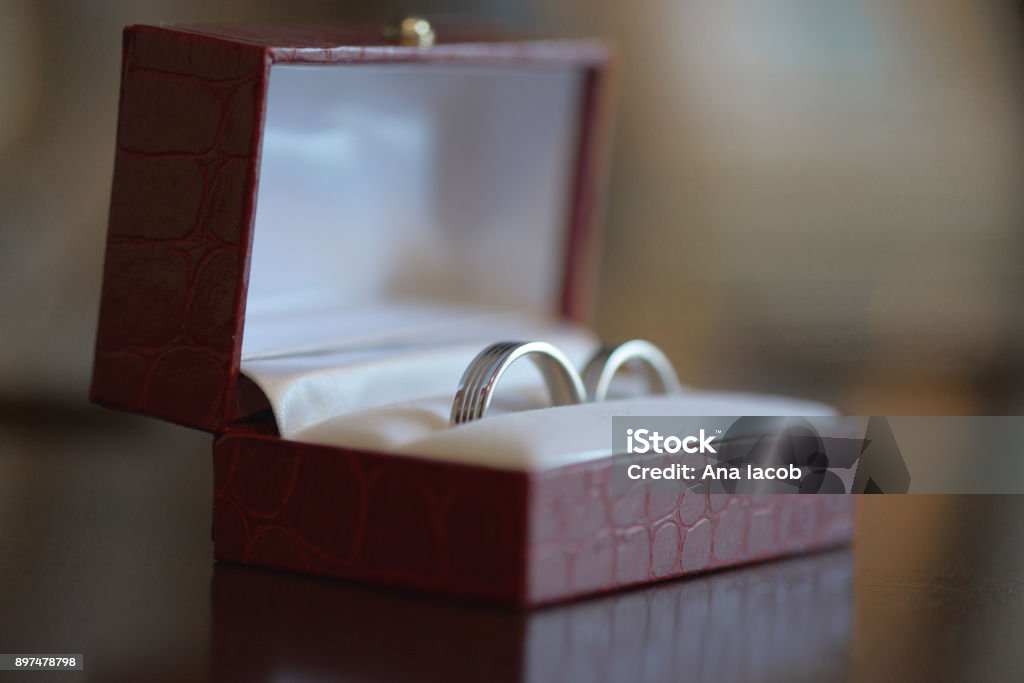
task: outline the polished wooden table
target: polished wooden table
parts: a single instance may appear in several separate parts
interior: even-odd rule
[[[0,653],[85,653],[84,672],[1,673],[0,680],[107,681],[643,681],[1024,680],[1024,498],[1005,496],[865,496],[860,503],[856,544],[850,549],[683,580],[530,612],[519,612],[212,562],[209,542],[211,485],[210,436],[83,406],[0,404]]]

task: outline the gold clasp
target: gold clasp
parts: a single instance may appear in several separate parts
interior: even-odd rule
[[[430,22],[424,18],[416,16],[410,16],[401,19],[386,27],[384,33],[385,37],[396,42],[400,45],[427,48],[434,45],[436,37],[434,29]]]

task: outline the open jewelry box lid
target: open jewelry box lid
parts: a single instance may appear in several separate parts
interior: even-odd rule
[[[430,48],[388,42],[378,28],[283,27],[262,29],[131,26],[125,30],[116,158],[91,397],[97,403],[215,432],[253,412],[248,383],[239,378],[245,356],[317,349],[347,335],[386,335],[389,327],[428,318],[438,323],[467,310],[514,310],[580,320],[589,312],[602,148],[606,123],[608,51],[594,41],[511,41],[440,31]]]

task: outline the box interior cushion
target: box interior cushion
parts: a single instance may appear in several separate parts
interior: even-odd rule
[[[818,403],[774,396],[688,390],[669,396],[642,396],[574,406],[550,407],[541,374],[526,358],[512,365],[503,376],[487,417],[455,428],[448,424],[458,380],[475,355],[494,341],[542,339],[555,344],[580,369],[599,345],[593,332],[581,326],[519,314],[472,314],[465,310],[459,324],[427,326],[400,325],[387,340],[354,337],[351,344],[328,351],[244,359],[241,370],[264,392],[272,407],[282,439],[508,469],[537,471],[611,456],[611,417],[617,415],[740,416],[834,415],[832,408]],[[405,308],[392,312],[381,306],[376,313],[400,319]],[[641,390],[624,374],[619,389]]]
[[[453,396],[447,394],[349,413],[299,431],[292,438],[303,442],[398,454],[470,465],[535,472],[612,457],[612,417],[617,415],[714,417],[743,416],[835,416],[834,409],[819,403],[775,396],[721,392],[688,391],[666,396],[646,396],[577,405],[534,409],[544,401],[538,387],[519,386],[496,395],[497,410],[479,420],[452,427],[447,424]],[[694,431],[710,427],[706,420],[693,422]]]
[[[416,323],[408,317],[389,318],[380,314],[381,304],[413,301],[423,317],[439,323],[470,308],[555,313],[563,282],[584,83],[583,70],[566,65],[429,64],[273,65],[270,70],[242,350],[242,358],[331,348],[351,342],[353,332],[380,336],[393,323]],[[438,308],[429,312],[420,302],[434,302]]]
[[[593,333],[580,325],[517,313],[487,313],[470,309],[450,310],[448,316],[432,318],[435,307],[427,306],[421,310],[408,304],[392,306],[382,304],[346,320],[367,319],[347,333],[346,342],[328,350],[243,358],[240,370],[260,388],[271,405],[279,432],[285,438],[293,438],[297,432],[343,414],[416,399],[447,396],[450,408],[459,380],[467,366],[482,349],[496,341],[544,339],[558,346],[578,368],[582,366],[598,345]],[[541,386],[541,376],[531,362],[515,363],[502,379],[501,390]],[[357,334],[368,329],[381,330],[383,325],[390,330],[388,334]],[[387,322],[374,322],[376,316]]]

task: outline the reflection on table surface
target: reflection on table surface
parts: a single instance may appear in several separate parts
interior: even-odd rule
[[[0,653],[85,653],[85,672],[33,673],[31,681],[398,681],[726,681],[1023,680],[1024,656],[1020,636],[1024,613],[1024,546],[1019,542],[1024,496],[864,496],[859,501],[856,541],[852,549],[690,578],[524,613],[246,567],[213,564],[210,543],[210,436],[122,416],[21,411],[5,416],[0,408]]]
[[[275,680],[326,680],[335,675],[349,681],[543,681],[586,682],[616,681],[816,680],[846,660],[851,624],[851,555],[847,550],[693,578],[527,612],[458,603],[237,566],[217,565],[212,580],[212,648],[215,674],[255,681],[271,669]]]

